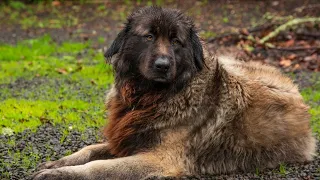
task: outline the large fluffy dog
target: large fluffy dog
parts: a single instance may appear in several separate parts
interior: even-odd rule
[[[109,142],[86,147],[78,152],[57,161],[45,163],[41,166],[42,170],[34,175],[34,179],[140,179],[152,176],[178,176],[192,174],[213,174],[248,171],[265,168],[274,168],[281,162],[299,162],[310,161],[315,151],[315,140],[311,134],[308,109],[297,89],[290,79],[284,76],[274,68],[253,62],[239,62],[231,58],[219,57],[211,57],[203,53],[202,46],[196,34],[195,28],[191,20],[180,12],[176,10],[154,7],[142,8],[130,16],[125,27],[118,35],[105,56],[110,59],[115,71],[115,85],[109,92],[106,103],[109,114],[109,123],[104,132]]]

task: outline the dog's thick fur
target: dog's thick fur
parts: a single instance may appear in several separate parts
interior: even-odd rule
[[[105,57],[110,58],[115,70],[115,84],[107,95],[106,105],[109,112],[109,122],[104,132],[109,142],[86,147],[78,152],[54,162],[49,162],[41,165],[42,170],[33,175],[35,179],[141,179],[152,176],[173,176],[207,174],[214,174],[251,171],[256,169],[273,168],[282,162],[288,163],[310,161],[315,151],[315,141],[311,131],[308,110],[297,88],[290,79],[284,76],[276,69],[272,67],[253,62],[241,62],[228,57],[219,57],[204,55],[201,44],[198,38],[193,24],[191,20],[176,10],[153,7],[148,7],[133,13],[128,19],[126,26],[120,33],[107,52]],[[166,69],[158,69],[153,66],[158,57],[165,59],[171,65]]]

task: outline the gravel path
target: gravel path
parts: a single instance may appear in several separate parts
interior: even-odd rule
[[[9,155],[9,153],[25,151],[29,151],[30,156],[29,161],[38,161],[43,162],[48,159],[55,160],[65,155],[78,150],[83,147],[97,142],[99,138],[99,129],[88,129],[84,132],[81,133],[74,130],[70,130],[64,141],[60,143],[60,139],[64,136],[59,126],[54,127],[48,123],[39,128],[35,133],[28,130],[11,136],[0,136],[0,157],[4,158],[4,162],[10,163],[11,162],[17,162],[13,165],[4,169],[0,169],[0,179],[7,179],[2,175],[9,172],[11,179],[15,180],[26,179],[30,179],[29,175],[35,170],[29,167],[21,167],[20,163],[25,160],[22,158],[13,160]],[[184,179],[320,179],[320,157],[317,156],[313,162],[306,164],[285,165],[285,168],[279,171],[279,168],[258,173],[236,174],[231,175],[209,176],[194,177],[190,176],[181,178]],[[175,179],[173,178],[149,178],[152,179]],[[32,154],[37,154],[40,156],[35,158]],[[320,151],[320,146],[318,146],[318,154]],[[14,145],[9,142],[15,141]]]
[[[2,169],[0,167],[0,179],[6,179],[4,174],[9,172],[12,180],[17,180],[30,179],[29,175],[33,172],[32,166],[37,164],[31,164],[39,161],[44,162],[48,160],[56,160],[66,155],[76,151],[83,147],[91,144],[96,143],[99,138],[99,130],[97,129],[90,128],[83,132],[82,133],[71,129],[66,137],[63,132],[59,126],[53,126],[49,124],[46,124],[38,128],[36,132],[32,132],[29,130],[9,136],[0,135],[0,157],[3,158],[5,163],[16,163]],[[25,167],[21,166],[22,162],[27,159],[18,156],[19,152],[29,155],[27,158],[31,161],[30,167]],[[9,155],[16,152],[16,156]],[[60,139],[64,139],[63,143]]]

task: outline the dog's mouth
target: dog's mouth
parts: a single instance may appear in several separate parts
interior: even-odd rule
[[[166,78],[159,77],[157,78],[152,79],[156,82],[163,83],[169,83],[170,81]]]

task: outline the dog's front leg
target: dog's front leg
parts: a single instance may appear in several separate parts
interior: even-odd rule
[[[87,163],[94,160],[103,159],[107,159],[112,158],[112,156],[109,152],[107,143],[101,143],[103,144],[98,144],[92,145],[85,147],[77,152],[74,153],[68,156],[62,158],[56,161],[51,161],[40,164],[37,169],[39,170],[44,169],[53,169],[65,166],[69,166],[80,165]]]
[[[154,154],[150,153],[141,154],[120,158],[105,160],[100,160],[92,161],[88,163],[83,165],[73,166],[67,166],[55,169],[45,169],[34,174],[33,179],[36,180],[56,180],[61,179],[70,180],[75,179],[98,180],[116,180],[135,180],[142,179],[153,176],[177,176],[183,173],[181,163],[177,163],[171,162],[168,158]]]

